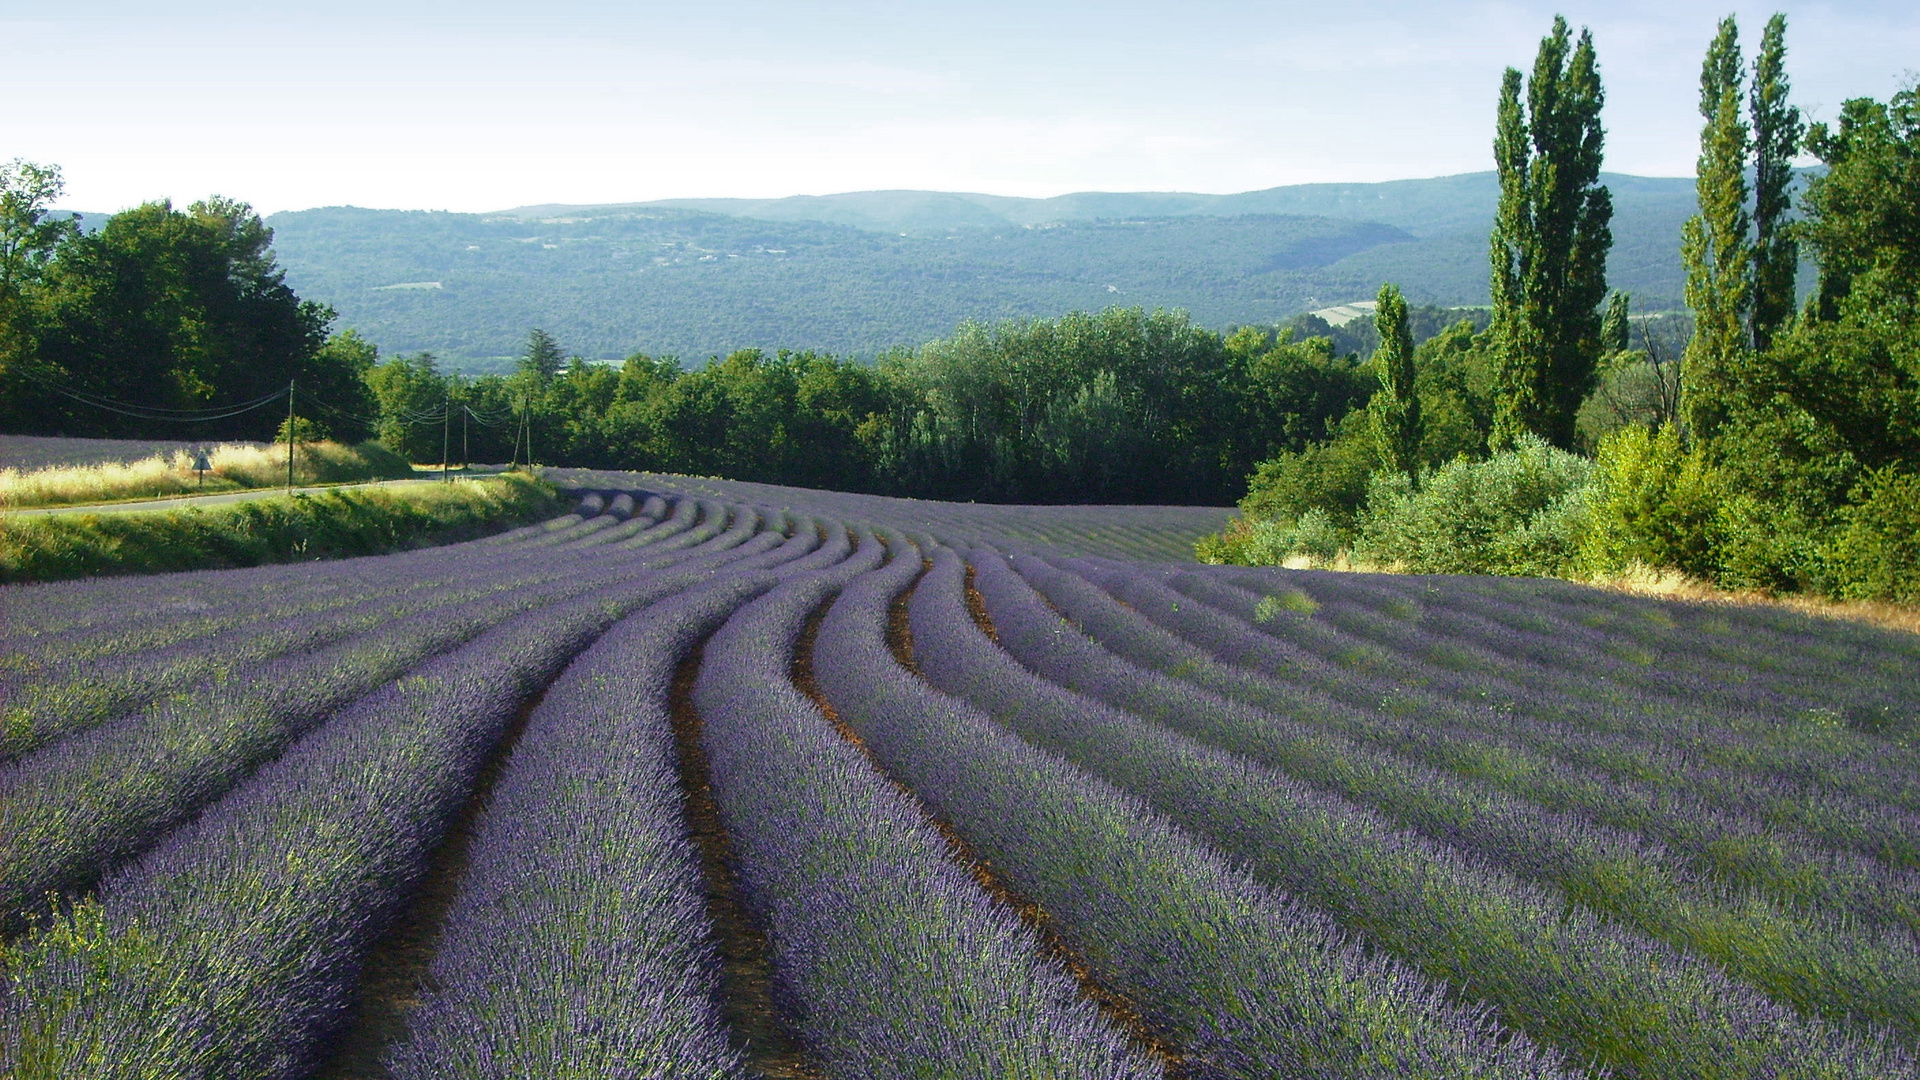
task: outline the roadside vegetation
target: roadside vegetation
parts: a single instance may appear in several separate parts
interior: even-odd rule
[[[384,553],[469,539],[551,515],[560,504],[551,486],[520,474],[444,485],[407,485],[400,488],[357,489],[261,498],[238,503],[168,510],[0,516],[0,583],[59,580],[87,576],[239,567]]]
[[[28,469],[0,468],[0,510],[204,494],[278,486],[288,482],[287,453],[284,443],[277,447],[233,442],[204,448],[208,468],[203,474],[195,469],[195,455],[190,449],[177,449],[131,462]],[[381,444],[372,441],[350,446],[331,441],[298,443],[294,456],[293,483],[303,486],[405,478],[413,475],[412,466]]]

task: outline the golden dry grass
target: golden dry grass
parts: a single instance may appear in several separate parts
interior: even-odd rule
[[[1818,617],[1849,620],[1903,632],[1920,633],[1920,606],[1875,601],[1841,600],[1805,595],[1777,595],[1756,590],[1728,590],[1674,570],[1663,570],[1636,564],[1624,573],[1597,578],[1573,579],[1576,584],[1645,596],[1692,602],[1783,608]],[[1307,569],[1365,573],[1405,573],[1404,565],[1355,561],[1345,549],[1330,559],[1304,555],[1290,556],[1282,565],[1288,569]]]
[[[1838,600],[1806,595],[1776,595],[1754,590],[1727,590],[1676,571],[1636,566],[1622,574],[1579,582],[1591,586],[1640,595],[1695,602],[1750,606],[1769,606],[1788,609],[1814,616],[1863,622],[1884,628],[1920,634],[1920,607],[1877,601]]]
[[[0,469],[0,509],[115,501],[277,486],[286,482],[286,447],[223,443],[209,449],[209,469],[203,485],[193,467],[193,457],[186,449],[160,454],[136,462],[54,467],[32,470]],[[407,474],[405,463],[380,448],[365,444],[355,447],[329,441],[301,444],[296,448],[294,481],[299,484],[347,482]]]

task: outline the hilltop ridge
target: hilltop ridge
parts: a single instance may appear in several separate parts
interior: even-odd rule
[[[1498,192],[1492,172],[1373,184],[1309,184],[1230,194],[1081,192],[1042,199],[937,191],[878,191],[763,199],[675,199],[594,205],[540,204],[481,214],[332,207],[270,215],[287,278],[302,296],[325,302],[389,353],[431,350],[452,367],[486,371],[517,351],[530,326],[547,328],[570,350],[591,359],[614,359],[638,351],[694,360],[744,347],[812,349],[867,356],[949,334],[961,321],[1055,315],[1117,304],[1187,310],[1202,325],[1274,324],[1301,312],[1370,298],[1383,280],[1398,282],[1415,304],[1486,304],[1486,238]],[[1680,227],[1694,209],[1692,179],[1606,175],[1616,203],[1610,278],[1643,312],[1681,307]]]

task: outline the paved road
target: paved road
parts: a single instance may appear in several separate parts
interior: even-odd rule
[[[180,509],[185,507],[226,504],[254,499],[286,495],[285,487],[274,487],[225,492],[201,496],[184,496],[129,502],[117,502],[24,508],[0,511],[6,514],[21,515],[156,511]],[[386,486],[402,486],[441,483],[436,476],[360,483],[297,487],[293,489],[296,493],[314,493]],[[456,471],[453,476],[464,475]]]

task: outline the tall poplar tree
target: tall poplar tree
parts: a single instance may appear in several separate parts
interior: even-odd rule
[[[1685,296],[1695,318],[1695,329],[1683,361],[1683,416],[1692,438],[1711,439],[1726,421],[1739,372],[1747,354],[1745,319],[1751,303],[1746,170],[1750,136],[1742,109],[1743,67],[1735,18],[1723,19],[1704,60],[1701,79],[1700,111],[1705,120],[1695,182],[1699,212],[1684,224],[1681,255],[1686,269]]]
[[[1375,317],[1380,343],[1373,360],[1380,384],[1369,406],[1377,446],[1382,460],[1390,469],[1406,474],[1418,488],[1418,457],[1421,438],[1420,404],[1415,389],[1415,349],[1405,299],[1396,285],[1383,284],[1378,294]]]
[[[1751,325],[1751,341],[1756,353],[1768,349],[1776,332],[1794,313],[1798,247],[1785,219],[1790,208],[1793,158],[1805,131],[1799,110],[1787,103],[1789,85],[1784,66],[1786,16],[1778,12],[1768,21],[1755,63],[1749,101],[1755,162],[1755,191]]]
[[[1605,101],[1590,32],[1584,29],[1575,45],[1564,17],[1556,16],[1551,33],[1541,42],[1522,108],[1523,75],[1510,67],[1503,76],[1494,149],[1501,194],[1490,246],[1493,323],[1498,382],[1492,443],[1506,446],[1525,433],[1534,433],[1563,448],[1573,447],[1576,411],[1594,384],[1600,350],[1600,306],[1606,297],[1605,266],[1610,243],[1611,197],[1599,180],[1605,140],[1599,114]]]

